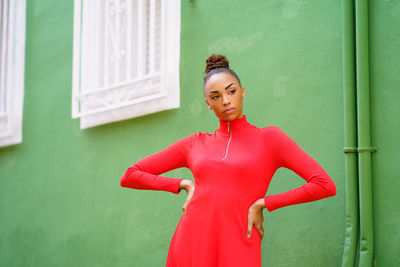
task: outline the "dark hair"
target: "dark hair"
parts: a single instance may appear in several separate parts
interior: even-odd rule
[[[205,77],[204,75],[203,87],[203,89],[205,85],[209,78],[213,75],[217,73],[223,73],[221,72],[229,73],[233,76],[238,80],[240,87],[240,80],[236,73],[231,69],[229,67],[229,62],[227,58],[223,55],[217,54],[218,55],[212,54],[206,59],[206,67],[204,71]]]

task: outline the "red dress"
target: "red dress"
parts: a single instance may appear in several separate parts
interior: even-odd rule
[[[171,240],[166,266],[171,267],[236,267],[261,267],[261,238],[253,225],[251,238],[247,238],[247,223],[248,209],[257,199],[264,198],[267,210],[271,211],[285,206],[312,201],[335,195],[336,187],[330,177],[318,163],[301,149],[294,141],[279,128],[275,126],[259,128],[247,122],[246,116],[229,122],[220,120],[220,127],[211,134],[198,132],[177,141],[161,151],[144,158],[129,167],[121,179],[121,186],[138,189],[163,190],[178,194],[181,179],[165,177],[158,175],[180,167],[187,167],[192,171],[195,182],[195,190],[194,195],[188,207],[186,216],[182,215]],[[278,194],[265,196],[271,180],[276,170],[282,166],[294,171],[307,182],[300,187]]]

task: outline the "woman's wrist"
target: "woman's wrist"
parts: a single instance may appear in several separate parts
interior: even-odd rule
[[[188,190],[192,185],[193,187],[193,182],[190,180],[184,179],[183,178],[180,182],[179,188],[181,189]]]
[[[257,200],[252,204],[254,205],[252,205],[255,209],[260,210],[264,210],[262,209],[266,208],[264,198],[261,198]]]

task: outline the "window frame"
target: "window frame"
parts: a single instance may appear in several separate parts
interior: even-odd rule
[[[3,0],[0,9],[1,14],[0,31],[0,39],[1,43],[0,50],[1,55],[0,68],[0,147],[4,147],[22,143],[22,127],[23,109],[24,87],[25,53],[26,19],[26,0],[14,1]],[[4,6],[7,6],[7,14],[4,13]]]
[[[82,86],[82,59],[84,50],[81,37],[82,33],[82,19],[85,14],[82,14],[82,0],[74,0],[74,23],[73,68],[72,103],[72,118],[80,118],[80,128],[84,129],[113,122],[137,117],[169,109],[177,108],[180,106],[179,69],[180,43],[180,0],[160,0],[162,16],[161,21],[161,46],[160,71],[161,79],[159,91],[131,99],[128,101],[117,101],[118,103],[91,110],[82,111],[84,97],[88,98],[96,94],[112,94],[117,95],[120,90],[127,90],[128,86],[124,89],[122,83],[109,84],[91,91],[86,91]],[[154,5],[155,0],[137,0],[140,4],[148,1]],[[154,59],[155,55],[149,53],[149,57]],[[129,82],[138,82],[134,79]],[[148,82],[152,77],[147,77],[148,78]],[[144,79],[143,76],[138,79]]]

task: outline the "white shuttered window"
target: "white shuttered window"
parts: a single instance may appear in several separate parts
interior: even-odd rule
[[[74,23],[74,52],[73,73],[72,118],[80,118],[80,129],[140,116],[159,111],[179,107],[179,58],[180,36],[180,0],[75,0]]]
[[[23,108],[24,86],[25,45],[25,32],[26,2],[23,0],[16,1],[12,0],[1,0],[0,3],[0,147],[22,143],[22,122]]]

